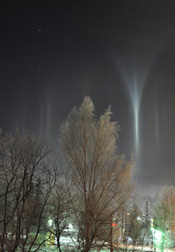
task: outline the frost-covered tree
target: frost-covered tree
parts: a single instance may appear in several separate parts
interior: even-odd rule
[[[124,156],[116,156],[117,147],[116,143],[118,137],[119,127],[117,123],[111,121],[111,115],[112,115],[110,107],[101,115],[99,119],[96,118],[94,111],[94,105],[89,97],[85,97],[83,102],[79,108],[75,107],[70,113],[66,121],[61,125],[59,139],[60,145],[67,162],[69,173],[68,180],[69,194],[71,201],[71,206],[76,220],[79,233],[79,240],[82,251],[89,251],[95,240],[111,241],[110,237],[111,233],[111,222],[113,218],[130,195],[130,185],[131,169],[133,166],[133,160],[126,161]]]

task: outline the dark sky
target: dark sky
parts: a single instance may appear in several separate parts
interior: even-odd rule
[[[117,120],[121,128],[118,144],[119,152],[128,155],[134,153],[137,163],[136,179],[144,193],[155,193],[165,184],[171,185],[175,183],[175,37],[175,0],[92,0],[80,0],[68,1],[64,0],[40,1],[29,1],[4,1],[4,7],[1,2],[0,16],[0,127],[5,131],[30,129],[37,135],[48,138],[53,142],[57,140],[59,124],[65,120],[72,107],[81,103],[85,95],[89,95],[95,104],[97,116],[103,113],[110,104],[114,113],[113,120]]]

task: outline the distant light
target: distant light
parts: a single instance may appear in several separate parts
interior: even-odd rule
[[[48,220],[48,225],[51,227],[53,223],[53,220],[51,219]]]
[[[42,30],[43,29],[39,28],[38,31],[41,32]]]

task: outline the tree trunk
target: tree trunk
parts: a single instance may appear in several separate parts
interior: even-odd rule
[[[113,232],[112,221],[112,217],[111,215],[110,226],[110,252],[113,252]]]

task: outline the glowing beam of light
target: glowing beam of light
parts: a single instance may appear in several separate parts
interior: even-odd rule
[[[128,82],[128,86],[130,94],[133,107],[134,115],[134,122],[135,140],[135,149],[136,155],[138,158],[139,152],[139,118],[140,104],[141,96],[143,88],[143,85],[138,86],[136,79],[135,80],[133,84],[129,84]]]
[[[139,158],[140,143],[139,134],[140,122],[139,118],[140,110],[140,103],[144,87],[145,82],[147,77],[147,73],[143,74],[142,78],[138,76],[137,79],[135,76],[134,78],[130,76],[129,78],[125,73],[124,75],[124,71],[122,71],[126,85],[127,91],[129,91],[129,97],[130,95],[133,110],[134,124],[134,138],[135,142],[134,146],[136,159],[138,160]]]
[[[140,128],[140,110],[142,94],[148,77],[153,64],[155,62],[157,55],[151,55],[153,56],[148,55],[146,62],[145,60],[144,68],[142,64],[137,64],[136,60],[132,61],[129,68],[127,64],[123,64],[123,63],[118,57],[114,59],[116,60],[117,70],[120,70],[124,80],[126,91],[130,93],[129,94],[131,100],[133,111],[134,132],[134,150],[137,162],[140,158],[140,136],[139,132]]]
[[[117,60],[117,65],[121,72],[124,80],[125,86],[126,89],[129,94],[131,100],[133,111],[134,132],[134,149],[136,160],[139,164],[140,158],[141,151],[140,153],[141,146],[140,141],[140,116],[141,100],[144,89],[153,65],[157,57],[157,53],[150,56],[149,54],[147,58],[146,59],[144,65],[139,63],[135,60],[131,63],[133,63],[128,69],[128,65],[123,65],[121,61]]]

